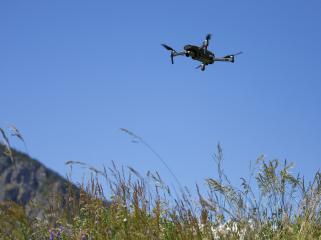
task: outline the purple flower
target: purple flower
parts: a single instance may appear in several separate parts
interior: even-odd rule
[[[61,226],[58,231],[57,235],[57,239],[60,240],[61,240],[61,235],[63,232],[63,227]]]
[[[87,240],[87,235],[86,234],[82,234],[82,236],[81,240]]]
[[[50,230],[50,240],[54,240],[55,236],[54,231],[52,230]]]

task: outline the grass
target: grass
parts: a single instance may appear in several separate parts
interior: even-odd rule
[[[165,240],[176,239],[305,239],[321,239],[321,174],[318,170],[311,181],[307,183],[303,176],[291,174],[293,164],[276,160],[267,160],[262,156],[251,166],[248,178],[241,178],[241,187],[237,188],[231,183],[222,166],[223,160],[223,152],[219,144],[215,156],[217,168],[217,178],[206,178],[207,190],[205,195],[196,185],[197,197],[190,194],[188,189],[181,189],[179,196],[172,194],[171,190],[157,172],[149,172],[144,176],[131,167],[126,168],[117,166],[113,162],[111,168],[95,169],[83,163],[70,161],[66,163],[70,170],[68,176],[70,186],[66,186],[69,190],[67,196],[55,196],[64,202],[63,206],[56,198],[48,199],[49,205],[43,219],[31,219],[26,215],[22,207],[9,201],[0,205],[0,239],[140,239],[161,239]],[[75,192],[72,187],[72,172],[78,166],[87,168],[90,175],[89,179],[79,185],[81,191]],[[14,160],[11,149],[5,153]],[[10,147],[9,138],[6,145]]]

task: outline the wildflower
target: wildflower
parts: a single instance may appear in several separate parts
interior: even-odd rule
[[[48,239],[53,240],[54,240],[55,236],[54,231],[52,230],[48,231],[50,232],[50,238]]]
[[[82,240],[87,240],[88,239],[86,234],[82,234],[81,239]]]

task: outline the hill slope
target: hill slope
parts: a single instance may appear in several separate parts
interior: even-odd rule
[[[10,158],[4,154],[4,146],[0,144],[0,202],[8,201],[12,201],[24,206],[27,213],[29,215],[39,216],[49,204],[49,197],[55,195],[62,197],[67,193],[67,187],[68,183],[66,179],[65,179],[55,172],[47,168],[38,161],[23,153],[13,150],[14,163]],[[31,206],[36,203],[37,208]]]

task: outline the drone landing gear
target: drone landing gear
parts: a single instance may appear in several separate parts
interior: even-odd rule
[[[203,71],[204,71],[207,64],[202,63],[202,64],[196,67],[196,69],[200,68],[202,72]]]

